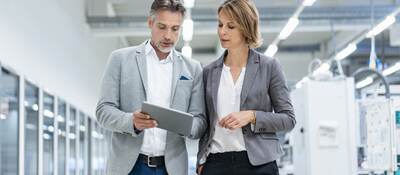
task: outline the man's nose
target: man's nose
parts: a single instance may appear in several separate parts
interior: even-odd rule
[[[173,36],[173,32],[171,30],[167,30],[166,35],[165,33],[164,37],[166,40],[171,40]]]

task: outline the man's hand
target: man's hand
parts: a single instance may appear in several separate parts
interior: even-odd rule
[[[231,113],[219,121],[219,125],[224,128],[230,129],[232,130],[243,127],[249,123],[251,123],[255,124],[255,115],[254,111],[242,111],[238,112],[235,112]]]
[[[143,131],[145,129],[149,128],[153,128],[157,126],[157,124],[156,120],[152,119],[150,116],[139,111],[137,111],[133,113],[133,118],[134,128],[138,130]]]

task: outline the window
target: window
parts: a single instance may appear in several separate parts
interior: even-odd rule
[[[101,138],[101,134],[99,132],[98,126],[96,122],[92,120],[91,125],[91,149],[92,169],[92,173],[95,175],[99,175],[100,173],[101,164],[100,149],[101,146],[99,140]]]
[[[69,124],[69,133],[68,137],[70,142],[69,143],[70,149],[70,153],[68,163],[69,170],[69,175],[75,175],[76,167],[76,142],[77,138],[76,131],[76,109],[72,107],[70,107],[70,111]]]
[[[108,151],[106,147],[106,130],[102,129],[95,121],[94,124],[94,130],[92,134],[93,140],[94,145],[92,145],[93,147],[94,153],[92,156],[94,160],[94,174],[99,175],[104,174],[105,172],[106,162],[106,158]]]
[[[5,175],[14,175],[18,173],[18,130],[19,112],[18,108],[19,104],[19,79],[16,75],[12,74],[5,69],[1,69],[0,78],[0,142],[0,174]]]
[[[95,175],[94,170],[94,149],[95,145],[93,136],[94,126],[93,121],[92,119],[88,117],[88,156],[89,154],[88,163],[88,174]]]
[[[25,111],[25,149],[25,175],[37,175],[38,165],[38,112],[39,108],[38,103],[38,97],[39,89],[31,83],[27,82],[25,84],[25,99],[24,103]]]
[[[62,100],[58,100],[58,113],[57,117],[58,127],[58,161],[57,159],[58,165],[58,175],[65,175],[66,173],[66,111],[66,103]]]
[[[54,171],[54,166],[53,162],[54,158],[54,98],[48,94],[44,93],[43,98],[43,151],[43,174],[46,175],[52,175]]]
[[[84,170],[87,165],[87,142],[86,144],[87,136],[87,132],[86,121],[87,119],[84,113],[80,111],[79,116],[79,156],[79,162],[78,160],[79,170],[80,174],[85,174]]]

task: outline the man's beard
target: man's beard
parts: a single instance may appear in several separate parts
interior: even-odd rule
[[[164,53],[168,53],[173,50],[174,46],[175,48],[175,43],[174,45],[173,43],[171,47],[167,47],[167,48],[161,46],[162,41],[158,41],[160,42],[157,42],[156,46],[158,49],[160,51]]]

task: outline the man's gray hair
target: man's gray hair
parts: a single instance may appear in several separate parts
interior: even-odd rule
[[[179,12],[183,15],[181,16],[185,16],[186,12],[186,10],[181,1],[179,0],[154,0],[152,4],[150,12],[150,16],[154,16],[158,11],[163,10],[167,10],[173,12]]]

